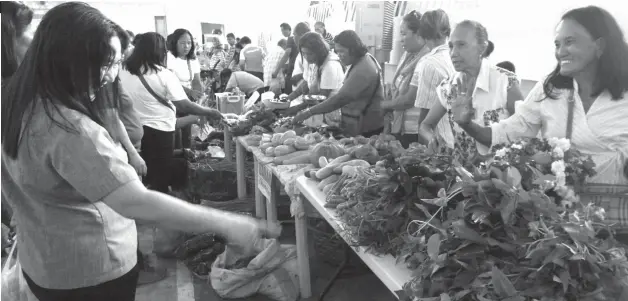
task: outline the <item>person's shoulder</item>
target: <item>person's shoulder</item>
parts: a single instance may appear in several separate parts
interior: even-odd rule
[[[496,76],[504,79],[513,80],[518,80],[518,78],[516,74],[510,71],[495,65],[490,65],[490,70],[492,74]]]

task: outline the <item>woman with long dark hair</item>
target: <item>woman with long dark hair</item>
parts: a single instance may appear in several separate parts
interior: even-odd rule
[[[221,119],[221,114],[217,110],[201,106],[188,99],[175,74],[166,68],[166,41],[160,34],[152,32],[139,35],[133,53],[125,60],[120,75],[120,80],[123,87],[133,100],[144,130],[141,146],[141,153],[147,164],[148,170],[146,181],[150,188],[166,194],[174,181],[186,178],[186,174],[178,173],[174,170],[182,170],[173,161],[175,129],[184,127],[200,121],[200,116],[215,119]],[[178,122],[176,116],[177,111],[197,116],[182,117]]]
[[[21,65],[7,82],[2,94],[2,161],[1,167],[3,196],[13,208],[17,220],[18,256],[28,285],[39,300],[134,300],[137,281],[137,235],[134,219],[155,223],[165,227],[194,233],[213,232],[223,236],[229,241],[247,248],[262,234],[279,235],[280,229],[274,225],[268,226],[251,218],[194,205],[144,187],[135,171],[128,163],[125,150],[116,143],[104,126],[109,103],[99,92],[102,86],[114,80],[122,59],[121,28],[97,10],[84,3],[69,2],[58,5],[45,14]]]
[[[321,103],[299,113],[295,118],[297,122],[316,115],[329,113],[341,109],[341,119],[340,126],[346,134],[351,136],[362,135],[369,137],[380,133],[383,129],[383,121],[381,107],[381,102],[383,98],[383,86],[381,82],[383,76],[380,65],[374,57],[368,53],[368,50],[355,31],[347,30],[337,35],[334,39],[336,50],[340,59],[345,66],[351,66],[347,72],[342,86],[337,93]]]
[[[12,76],[17,69],[29,45],[32,38],[30,31],[30,27],[33,17],[33,11],[27,6],[21,3],[10,1],[0,1],[2,18],[1,21],[1,32],[2,48],[1,52],[2,68],[2,79]]]
[[[600,186],[604,188],[604,193],[614,193],[617,197],[592,199],[606,208],[607,220],[623,230],[628,231],[628,125],[628,45],[618,23],[609,12],[597,6],[588,6],[571,10],[564,14],[557,26],[554,44],[557,64],[553,71],[536,85],[511,117],[489,126],[480,124],[473,120],[474,111],[469,90],[470,82],[461,82],[460,94],[452,95],[452,112],[455,122],[477,141],[487,146],[514,141],[523,137],[536,137],[539,132],[546,138],[569,138],[571,146],[586,155],[591,155],[596,165],[597,174],[588,180],[588,187],[578,187],[583,192],[595,192]],[[581,195],[581,201],[592,201]]]
[[[300,96],[309,94],[322,95],[328,98],[336,95],[341,86],[344,79],[344,75],[343,68],[337,55],[329,50],[329,46],[324,40],[322,36],[315,32],[307,32],[299,40],[299,48],[302,58],[307,62],[303,75],[304,81],[289,95],[288,99],[293,100]],[[337,110],[324,114],[324,120],[326,124],[336,126],[340,125],[340,112]],[[306,103],[305,105],[312,105]]]

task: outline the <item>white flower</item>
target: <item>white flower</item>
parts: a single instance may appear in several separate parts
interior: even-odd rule
[[[519,150],[523,149],[523,146],[520,144],[514,144],[511,146],[513,149],[517,149]]]
[[[564,152],[561,148],[555,147],[557,148],[554,148],[552,153],[553,157],[562,159],[563,157],[564,159]]]
[[[495,155],[502,158],[505,157],[510,150],[509,148],[503,148],[498,150],[497,150]]]
[[[570,140],[565,138],[554,138],[556,137],[548,139],[548,143],[554,148],[559,148],[564,152],[570,149]]]
[[[558,160],[551,163],[551,170],[555,175],[561,172],[563,172],[564,174],[565,168],[565,164],[563,160]]]
[[[554,190],[560,196],[564,198],[567,194],[568,192],[568,188],[565,186],[564,185],[562,186],[557,185]]]
[[[563,172],[560,172],[556,173],[556,185],[559,186],[565,186],[566,184],[566,174]]]

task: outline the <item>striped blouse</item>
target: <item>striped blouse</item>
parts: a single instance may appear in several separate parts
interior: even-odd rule
[[[573,119],[573,130],[571,145],[586,155],[591,155],[596,165],[597,175],[589,179],[588,183],[594,183],[618,185],[628,185],[628,179],[624,174],[624,167],[628,159],[628,92],[623,99],[615,101],[608,92],[603,92],[595,101],[586,113],[578,93],[574,95],[575,104]],[[546,99],[543,91],[542,80],[533,89],[523,103],[517,106],[516,112],[513,116],[492,125],[492,144],[507,143],[522,137],[535,137],[540,131],[544,138],[564,138],[566,134],[568,105],[568,90],[561,91],[557,100]],[[607,213],[607,220],[618,223],[622,228],[628,228],[628,194],[624,191],[623,198],[620,196],[612,200],[602,201]],[[574,81],[575,91],[579,89]]]

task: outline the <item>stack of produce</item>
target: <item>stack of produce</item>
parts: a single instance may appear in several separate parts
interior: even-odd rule
[[[290,130],[283,133],[275,133],[269,138],[263,138],[260,149],[267,157],[274,157],[273,163],[278,165],[307,164],[313,163],[312,154],[319,154],[327,155],[326,151],[330,148],[328,145],[333,143],[324,139],[321,135],[317,133],[306,134],[304,137],[297,136],[296,131]],[[345,153],[340,146],[337,146],[338,152]]]
[[[270,127],[270,126],[278,117],[274,111],[263,106],[255,106],[254,108],[243,115],[228,114],[224,114],[225,120],[224,122],[233,136],[241,136],[249,134],[249,133],[254,126],[258,126],[264,128]]]

